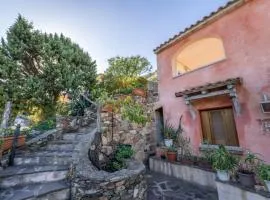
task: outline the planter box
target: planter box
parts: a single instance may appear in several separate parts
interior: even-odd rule
[[[149,159],[149,164],[150,170],[168,175],[177,178],[196,184],[209,187],[213,189],[216,189],[216,185],[215,181],[216,177],[216,173],[212,171],[203,170],[196,167],[183,165],[182,164],[177,162],[173,163],[172,163],[156,158],[153,157]]]
[[[4,137],[4,142],[2,148],[3,153],[5,151],[9,151],[7,150],[11,149],[13,141],[14,136],[13,138],[13,136],[8,136],[10,137]],[[17,147],[21,147],[21,146],[25,145],[25,135],[22,135],[18,137],[17,146]]]
[[[261,191],[262,192],[256,192],[256,190],[254,189],[250,189],[243,187],[239,184],[228,182],[227,183],[219,181],[216,181],[217,188],[218,192],[218,196],[219,200],[262,200],[270,200],[270,193]]]

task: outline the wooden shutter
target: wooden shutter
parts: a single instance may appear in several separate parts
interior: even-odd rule
[[[201,122],[203,135],[203,139],[208,141],[209,143],[213,144],[211,129],[211,123],[209,115],[209,112],[207,111],[202,111],[201,114]]]
[[[234,146],[238,146],[238,139],[235,125],[233,112],[232,108],[226,108],[224,109],[220,109],[204,111],[201,112],[201,119],[203,135],[203,139],[209,140],[208,141],[212,144],[220,144]]]
[[[223,109],[222,112],[224,124],[224,126],[226,130],[226,144],[232,146],[237,146],[239,145],[238,140],[235,124],[233,112],[234,111],[230,108],[226,109]]]

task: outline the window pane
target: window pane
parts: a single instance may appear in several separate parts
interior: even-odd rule
[[[223,120],[221,112],[221,110],[214,110],[216,111],[211,111],[212,129],[212,134],[214,138],[214,143],[217,144],[221,144],[226,145],[226,132],[225,128],[223,124]]]

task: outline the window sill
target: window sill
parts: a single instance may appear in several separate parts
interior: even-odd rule
[[[222,61],[226,60],[226,56],[225,58],[223,58],[219,60],[214,62],[207,65],[205,65],[198,67],[197,68],[190,71],[189,71],[179,74],[175,75],[175,73],[172,78],[175,79],[191,73],[201,70],[205,68],[214,67],[216,63],[222,62]]]
[[[226,149],[231,153],[241,155],[245,152],[244,151],[241,147],[235,146],[225,146]],[[199,148],[200,151],[213,150],[218,149],[219,146],[217,145],[213,145],[201,144]]]

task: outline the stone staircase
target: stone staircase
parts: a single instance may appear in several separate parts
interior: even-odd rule
[[[60,139],[51,141],[46,145],[37,149],[33,149],[17,150],[14,162],[14,166],[8,167],[0,172],[0,199],[3,200],[67,200],[71,198],[69,175],[69,170],[80,149],[76,148],[81,141],[81,140],[85,140],[85,136],[94,128],[92,127],[72,133],[64,133]]]

